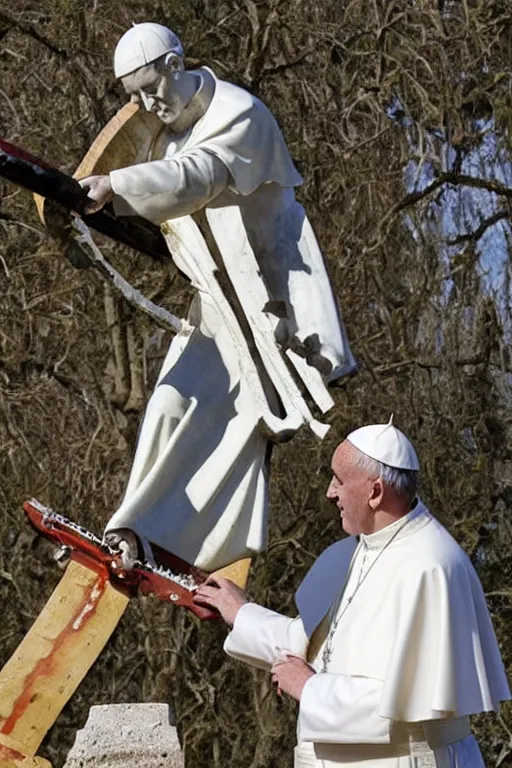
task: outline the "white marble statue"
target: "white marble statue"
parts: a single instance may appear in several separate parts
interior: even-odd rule
[[[342,526],[348,537],[331,545],[317,560],[296,593],[299,617],[290,619],[246,600],[244,593],[229,580],[213,576],[194,596],[198,603],[217,608],[232,629],[224,645],[228,655],[270,672],[278,694],[288,694],[299,702],[295,768],[465,768],[485,768],[477,742],[471,733],[469,715],[499,709],[500,702],[511,698],[508,683],[480,581],[467,555],[416,496],[419,463],[413,447],[406,437],[390,423],[363,427],[350,434],[334,453],[332,464],[333,477],[326,494],[339,508]]]
[[[314,419],[284,359],[285,354],[323,412],[333,404],[324,384],[354,372],[355,365],[313,230],[293,191],[301,182],[274,117],[260,101],[246,91],[217,78],[208,67],[188,72],[184,67],[182,44],[173,32],[160,25],[147,23],[133,26],[121,39],[115,53],[114,68],[127,93],[159,117],[168,129],[162,157],[80,181],[93,201],[89,211],[97,210],[111,200],[118,215],[139,215],[161,225],[175,262],[198,289],[184,331],[173,340],[146,411],[124,500],[106,527],[112,540],[129,539],[126,530],[133,531],[146,546],[150,541],[209,571],[261,551],[265,547],[268,498],[268,438],[288,437],[305,422],[321,437],[328,428]],[[212,255],[192,215],[203,210],[218,253]],[[222,290],[217,279],[217,266],[225,277]]]

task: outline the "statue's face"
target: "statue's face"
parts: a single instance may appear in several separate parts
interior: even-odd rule
[[[174,73],[159,59],[158,61],[145,66],[122,78],[123,87],[129,96],[135,95],[139,97],[147,111],[153,112],[165,125],[170,125],[176,121],[183,112],[184,106],[180,97],[179,83],[181,72],[176,69]]]

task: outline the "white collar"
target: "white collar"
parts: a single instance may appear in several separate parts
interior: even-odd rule
[[[418,497],[415,505],[411,511],[404,516],[380,530],[371,534],[360,534],[359,539],[365,549],[380,549],[386,545],[398,532],[402,527],[405,528],[404,535],[408,535],[418,528],[419,524],[424,524],[430,517],[429,512]]]

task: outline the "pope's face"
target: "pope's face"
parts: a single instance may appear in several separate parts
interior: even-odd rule
[[[158,61],[141,68],[121,79],[127,95],[135,95],[139,97],[146,110],[154,113],[165,125],[170,125],[178,119],[183,111],[183,106],[176,87],[177,82],[169,70]]]
[[[327,491],[327,497],[335,502],[339,510],[343,529],[348,535],[368,534],[374,531],[374,512],[369,503],[372,494],[375,478],[369,476],[367,471],[357,466],[356,462],[358,451],[348,441],[344,441],[335,451],[331,465],[333,476]]]

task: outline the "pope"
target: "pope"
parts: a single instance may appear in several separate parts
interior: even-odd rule
[[[299,702],[295,768],[333,768],[341,763],[366,768],[485,768],[480,751],[470,729],[469,715],[497,709],[511,695],[480,581],[467,555],[417,496],[419,461],[411,441],[390,422],[358,428],[337,447],[332,460],[332,478],[326,494],[337,505],[347,537],[331,545],[315,562],[295,595],[299,616],[293,620],[248,601],[242,591],[226,579],[212,579],[195,594],[197,601],[217,609],[232,629],[223,646],[228,654],[248,664],[270,671],[278,692],[287,694]]]

